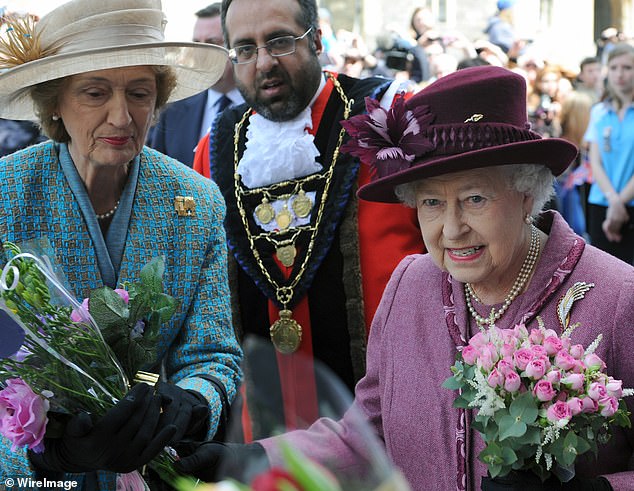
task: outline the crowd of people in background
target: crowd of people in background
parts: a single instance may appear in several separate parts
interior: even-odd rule
[[[620,44],[634,44],[634,40],[612,27],[605,28],[596,42],[596,53],[588,53],[575,70],[555,63],[532,47],[530,42],[517,36],[513,26],[513,0],[498,0],[496,13],[490,18],[479,39],[471,40],[458,30],[442,28],[430,7],[417,7],[412,12],[409,25],[401,29],[388,26],[377,36],[374,50],[360,34],[335,27],[336,23],[327,8],[319,8],[319,20],[323,43],[320,62],[324,69],[359,78],[382,76],[402,81],[403,87],[415,92],[441,77],[463,68],[480,65],[494,65],[508,68],[524,76],[528,86],[527,109],[532,129],[545,137],[564,137],[579,147],[581,152],[572,167],[559,179],[556,199],[549,205],[561,212],[575,231],[591,241],[601,244],[615,243],[618,250],[626,249],[630,252],[622,258],[631,263],[632,247],[623,245],[621,235],[596,236],[601,230],[601,223],[592,234],[588,229],[588,196],[593,179],[593,168],[590,164],[590,109],[598,104],[618,100],[609,86],[609,54]],[[0,120],[0,156],[45,139],[32,122]],[[199,134],[193,134],[187,141],[189,158],[182,161],[191,166],[196,140],[206,132],[202,128]],[[153,130],[148,141],[149,146],[165,151],[163,147],[154,145],[157,132]],[[634,173],[634,162],[624,163],[624,174]],[[215,99],[202,94],[197,114],[203,112],[204,100]],[[622,213],[626,214],[633,203],[626,199]],[[631,96],[618,105],[627,109],[631,100]],[[159,135],[165,132],[163,117],[159,125]],[[231,78],[229,88],[240,98]],[[207,129],[211,122],[208,117],[203,123]],[[633,234],[634,225],[625,228]],[[176,108],[164,114],[170,117]],[[620,190],[606,189],[605,193]],[[631,75],[628,84],[634,83]],[[621,185],[627,185],[627,178]]]
[[[624,225],[623,237],[600,235],[602,222],[592,234],[588,228],[588,196],[593,179],[593,168],[590,164],[590,143],[588,139],[591,108],[596,105],[608,108],[615,100],[614,92],[610,85],[610,53],[619,45],[634,45],[634,40],[613,27],[605,28],[596,42],[596,51],[579,61],[578,67],[563,66],[550,60],[531,45],[531,41],[519,38],[513,28],[513,0],[499,0],[497,10],[483,29],[481,38],[472,40],[459,31],[441,28],[430,7],[418,7],[413,10],[409,25],[402,29],[390,27],[377,36],[375,50],[371,49],[361,36],[345,30],[334,30],[331,13],[326,9],[320,9],[323,30],[327,35],[322,62],[325,68],[357,77],[384,76],[401,80],[408,89],[416,92],[439,78],[463,68],[481,65],[491,65],[504,67],[522,75],[527,83],[527,110],[532,129],[544,137],[563,137],[578,146],[581,151],[574,163],[558,180],[555,199],[548,205],[561,212],[574,230],[588,240],[631,263],[634,248],[625,238],[634,231],[631,208],[634,203],[626,190],[623,200],[625,212],[629,211],[629,225]],[[627,77],[625,91],[630,93],[629,99],[616,105],[625,109],[629,107],[634,86],[634,69]],[[625,176],[621,186],[625,186],[634,172],[634,156],[629,155],[629,162],[623,164]],[[625,76],[615,74],[614,78]]]

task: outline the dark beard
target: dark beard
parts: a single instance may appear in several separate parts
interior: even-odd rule
[[[243,85],[237,80],[237,85],[245,100],[256,112],[270,121],[279,122],[288,121],[293,119],[301,113],[309,104],[319,86],[320,78],[322,76],[321,67],[317,58],[315,58],[313,63],[305,67],[304,75],[293,84],[286,72],[282,71],[277,67],[260,78],[265,79],[269,77],[281,78],[287,86],[291,89],[288,97],[262,101],[257,95],[254,97],[247,93]],[[277,103],[278,109],[272,106]],[[256,84],[260,86],[260,80]],[[283,103],[280,107],[279,103]]]

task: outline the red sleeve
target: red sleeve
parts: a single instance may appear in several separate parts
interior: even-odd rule
[[[362,281],[364,294],[366,327],[368,333],[376,310],[393,271],[402,259],[407,255],[426,252],[418,222],[416,210],[400,204],[392,204],[372,202],[358,199],[358,218]],[[359,187],[370,182],[371,178],[369,166],[361,163],[359,174]],[[405,92],[402,97],[409,99],[414,92]]]
[[[198,142],[194,156],[193,169],[200,174],[208,178],[211,178],[210,168],[209,145],[209,132]]]
[[[398,264],[406,255],[425,252],[422,236],[417,219],[416,210],[400,204],[377,203],[358,199],[358,210],[359,241],[366,326],[368,332],[375,312],[391,274]],[[359,187],[371,180],[369,166],[361,163],[359,175]]]

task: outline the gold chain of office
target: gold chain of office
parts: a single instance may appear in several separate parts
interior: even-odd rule
[[[270,285],[275,288],[276,297],[282,308],[279,313],[280,318],[273,323],[270,328],[271,340],[278,351],[286,354],[296,352],[301,342],[302,328],[292,317],[292,311],[287,308],[296,288],[306,271],[308,263],[312,253],[321,222],[339,152],[345,133],[344,128],[340,130],[337,143],[333,152],[331,165],[325,173],[318,173],[303,179],[304,182],[325,178],[324,188],[317,212],[314,226],[304,228],[311,233],[305,256],[296,275],[289,285],[285,286],[280,285],[274,280],[264,264],[256,247],[256,240],[265,239],[278,246],[279,252],[280,246],[295,248],[294,241],[299,232],[296,232],[290,240],[278,241],[272,236],[287,232],[283,230],[279,232],[270,232],[254,236],[249,226],[246,209],[243,203],[243,196],[260,193],[267,197],[274,190],[291,185],[292,181],[284,181],[270,186],[265,189],[257,188],[249,190],[243,187],[237,170],[239,162],[239,155],[238,150],[241,131],[251,112],[249,108],[243,115],[240,121],[235,125],[234,140],[234,171],[236,204],[256,263]],[[326,76],[331,80],[344,105],[344,119],[348,119],[354,101],[346,96],[336,77],[326,72]]]

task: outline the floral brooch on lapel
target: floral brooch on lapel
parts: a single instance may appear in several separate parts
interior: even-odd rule
[[[408,169],[416,158],[435,149],[435,143],[421,133],[428,128],[435,118],[427,105],[420,105],[410,109],[405,105],[405,98],[403,94],[398,94],[389,110],[383,109],[378,101],[369,97],[365,97],[366,114],[361,114],[340,122],[351,138],[341,147],[341,151],[360,158],[362,162],[369,164],[379,178],[401,170]]]

